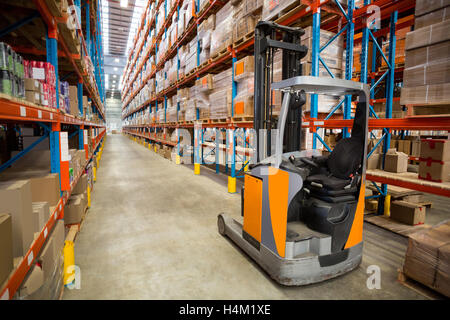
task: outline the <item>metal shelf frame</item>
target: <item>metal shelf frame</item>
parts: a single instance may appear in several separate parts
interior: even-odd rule
[[[352,80],[353,50],[355,43],[362,42],[360,81],[371,84],[371,98],[369,130],[382,129],[384,134],[379,143],[383,142],[388,146],[392,130],[450,130],[450,117],[411,117],[400,119],[392,119],[392,105],[398,98],[393,97],[394,83],[403,77],[403,67],[395,67],[396,29],[414,25],[414,19],[410,17],[398,19],[398,15],[415,7],[415,0],[405,0],[391,1],[385,0],[365,1],[362,7],[356,9],[354,0],[349,0],[345,8],[337,0],[309,0],[306,7],[285,18],[279,19],[278,23],[289,25],[307,17],[312,18],[312,75],[317,77],[321,64],[333,78],[333,74],[319,54],[340,35],[345,35],[345,48],[347,53],[345,63],[345,79]],[[161,69],[166,61],[178,53],[179,46],[195,34],[197,25],[208,16],[213,6],[221,7],[223,2],[211,0],[209,6],[195,17],[195,23],[189,26],[161,60],[157,62],[156,68],[131,95],[126,96],[132,86],[132,80],[124,91],[123,120],[131,120],[144,113],[145,109],[164,101],[164,108],[167,97],[176,94],[177,90],[195,81],[219,64],[230,63],[233,68],[238,56],[253,46],[255,39],[251,38],[236,46],[232,46],[224,56],[202,67],[197,63],[197,70],[191,75],[180,78],[178,73],[177,82],[159,93],[133,110],[126,110],[129,103],[143,87],[145,83]],[[230,119],[225,123],[202,123],[201,127],[192,123],[132,125],[123,126],[126,132],[132,134],[143,131],[151,132],[173,127],[177,133],[180,128],[194,128],[194,164],[204,164],[204,158],[219,150],[208,144],[210,148],[205,154],[204,148],[206,131],[214,129],[217,135],[225,134],[227,160],[225,168],[226,174],[230,166],[231,185],[234,179],[241,177],[241,172],[247,168],[248,159],[236,156],[237,140],[245,141],[245,147],[251,147],[250,142],[252,123],[235,124]],[[351,113],[352,107],[350,97],[345,97],[325,116],[318,112],[317,95],[312,95],[311,113],[303,120],[303,127],[309,129],[313,136],[313,148],[317,148],[319,143],[331,150],[317,132],[321,129],[343,129],[344,136],[348,137],[353,123]],[[366,23],[369,13],[367,9],[371,5],[377,5],[381,10],[381,21],[389,22],[389,26],[380,30],[375,30]],[[386,102],[386,118],[379,118],[373,110],[374,102]],[[324,45],[320,46],[320,28],[338,33]],[[389,33],[389,51],[386,57],[377,42],[379,37],[385,36]],[[383,100],[374,99],[376,89],[384,82],[388,92]],[[376,71],[375,62],[377,55],[384,59],[388,67],[385,71]],[[377,177],[370,177],[375,182],[381,182],[380,205],[383,201],[388,186]],[[334,18],[321,22],[322,11],[336,13]],[[372,56],[374,60],[368,61],[368,43],[374,41]],[[235,163],[244,160],[243,170],[236,171]],[[237,94],[233,74],[232,98]],[[336,111],[343,108],[342,117],[336,117]],[[147,55],[140,65],[135,73],[140,72]],[[423,191],[424,187],[419,183],[415,186]],[[425,188],[426,192],[433,193],[435,190]],[[176,3],[178,12],[182,1]],[[156,56],[158,38],[154,46]],[[177,146],[177,154],[180,155],[180,148]],[[383,159],[387,150],[386,148],[383,152]],[[232,115],[235,108],[232,103]],[[217,163],[216,172],[220,171]],[[229,191],[234,187],[229,185]],[[411,181],[407,184],[411,188]]]

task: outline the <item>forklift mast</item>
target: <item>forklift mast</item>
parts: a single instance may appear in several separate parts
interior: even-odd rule
[[[255,29],[255,37],[254,52],[255,66],[254,89],[254,127],[257,138],[257,161],[259,162],[264,158],[272,155],[272,140],[271,130],[276,129],[276,122],[273,115],[273,92],[270,88],[273,81],[273,71],[274,57],[277,50],[281,50],[282,54],[282,80],[302,75],[301,59],[306,56],[308,48],[301,44],[301,37],[304,33],[303,28],[298,28],[282,26],[270,21],[259,21]],[[302,115],[301,108],[306,100],[306,96],[304,92],[300,92],[292,95],[284,133],[283,152],[299,151],[301,147],[301,123]],[[264,129],[265,134],[260,136],[260,129]],[[260,148],[265,149],[260,154]]]

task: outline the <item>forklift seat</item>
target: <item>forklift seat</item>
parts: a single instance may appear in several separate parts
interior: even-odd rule
[[[357,172],[361,166],[364,149],[363,150],[365,136],[364,125],[366,111],[364,103],[358,103],[355,114],[355,117],[350,138],[341,139],[328,157],[320,157],[312,159],[320,166],[319,172],[309,176],[306,179],[306,184],[311,196],[315,196],[319,198],[339,197],[346,197],[350,196],[354,197],[357,191]]]

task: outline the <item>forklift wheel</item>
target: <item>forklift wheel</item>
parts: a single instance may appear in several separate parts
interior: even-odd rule
[[[219,213],[218,218],[218,229],[219,233],[223,236],[225,236],[225,224],[224,220],[221,213],[220,215]]]

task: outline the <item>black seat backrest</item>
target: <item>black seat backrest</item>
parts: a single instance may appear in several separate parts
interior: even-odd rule
[[[366,104],[360,101],[357,105],[356,111],[350,138],[342,139],[338,142],[328,158],[327,163],[329,169],[332,175],[341,179],[347,179],[358,170],[361,165],[363,158],[365,137],[366,133],[365,127],[366,119]]]

